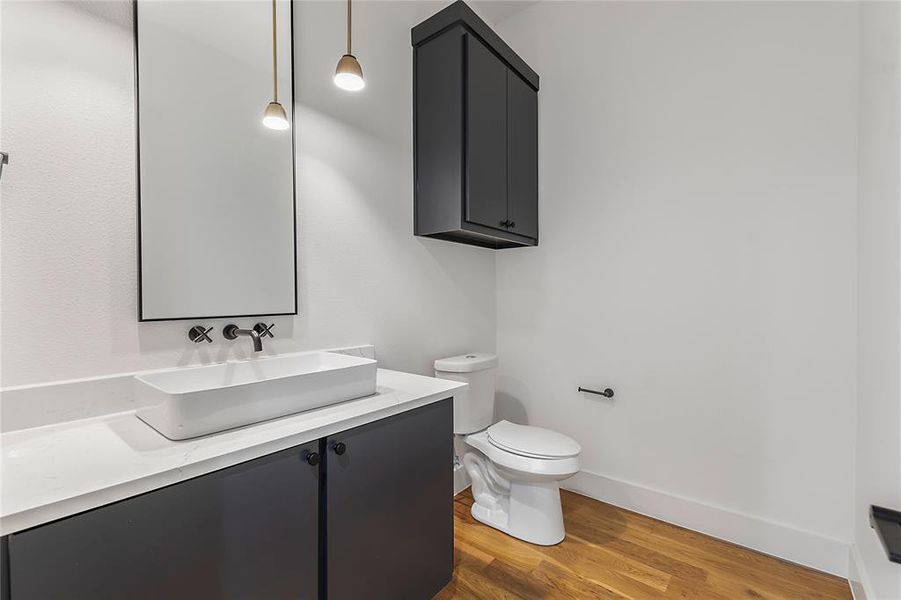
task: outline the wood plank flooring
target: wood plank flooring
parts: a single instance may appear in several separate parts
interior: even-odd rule
[[[569,492],[561,492],[567,536],[558,546],[540,547],[517,540],[474,520],[470,514],[472,498],[468,490],[455,498],[455,569],[453,581],[435,598],[439,600],[462,599],[502,599],[529,600],[549,598],[598,599],[647,599],[667,598],[731,600],[742,599],[847,599],[852,597],[846,580],[782,561],[775,558]]]

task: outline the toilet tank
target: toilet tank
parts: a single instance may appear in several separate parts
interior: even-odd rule
[[[468,434],[483,430],[492,424],[494,413],[495,389],[496,385],[495,378],[497,359],[496,355],[487,353],[472,353],[436,360],[434,364],[435,376],[439,378],[463,382],[469,385],[465,393],[454,395],[454,434]]]

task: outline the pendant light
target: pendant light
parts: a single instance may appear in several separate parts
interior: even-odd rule
[[[350,91],[359,91],[365,87],[365,82],[363,78],[362,68],[356,58],[352,53],[352,8],[351,4],[352,0],[347,0],[347,52],[339,59],[334,78],[334,82],[339,88]]]
[[[277,130],[287,130],[290,126],[284,107],[278,101],[277,43],[276,22],[276,0],[272,0],[272,51],[273,73],[273,100],[267,105],[262,122],[266,127]]]

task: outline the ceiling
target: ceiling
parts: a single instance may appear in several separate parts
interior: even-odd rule
[[[538,4],[538,0],[474,0],[472,4],[475,10],[484,18],[492,24],[496,24],[505,19],[534,5]]]

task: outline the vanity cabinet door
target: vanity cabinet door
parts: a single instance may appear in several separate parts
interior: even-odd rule
[[[93,599],[203,599],[294,598],[313,599],[318,597],[317,563],[319,467],[307,464],[307,451],[318,451],[318,443],[290,449],[9,536],[8,547],[11,600]]]
[[[448,399],[344,432],[326,439],[325,506],[326,512],[325,596],[330,600],[428,600],[451,580],[453,568],[453,402]]]

